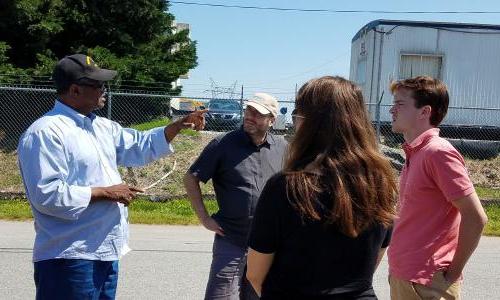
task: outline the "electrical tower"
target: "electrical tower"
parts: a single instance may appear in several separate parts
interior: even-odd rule
[[[216,83],[212,78],[211,79],[210,77],[212,98],[217,99],[238,99],[240,96],[240,92],[239,94],[236,90],[237,82],[236,80],[232,85],[225,87]]]

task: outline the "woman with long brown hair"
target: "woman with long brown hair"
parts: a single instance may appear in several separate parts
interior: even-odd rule
[[[300,88],[296,101],[296,132],[290,146],[284,170],[269,180],[261,195],[254,217],[249,246],[247,277],[258,294],[264,299],[377,299],[372,287],[373,274],[389,243],[392,229],[397,189],[395,175],[390,163],[380,154],[373,129],[366,110],[361,91],[355,84],[341,77],[325,76],[308,82]]]

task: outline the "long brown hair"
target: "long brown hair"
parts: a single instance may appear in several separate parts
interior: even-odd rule
[[[377,223],[389,226],[393,221],[397,189],[395,174],[388,160],[380,154],[372,125],[368,117],[361,91],[355,84],[341,77],[327,76],[311,80],[300,88],[296,101],[297,113],[303,117],[289,148],[284,170],[286,181],[287,196],[290,202],[303,218],[314,220],[322,220],[337,226],[341,232],[350,237],[355,237],[372,224]],[[325,193],[332,199],[325,211],[318,199],[320,195]],[[306,167],[312,164],[316,166],[317,172],[310,172]]]

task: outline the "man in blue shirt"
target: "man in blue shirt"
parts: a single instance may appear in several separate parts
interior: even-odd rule
[[[269,130],[276,118],[278,103],[274,97],[264,93],[258,93],[249,100],[244,115],[243,126],[239,129],[217,137],[209,143],[185,175],[184,184],[193,207],[200,221],[204,227],[215,233],[213,249],[213,258],[206,290],[205,299],[233,300],[238,299],[253,299],[257,298],[247,281],[242,280],[246,264],[247,242],[250,226],[258,199],[265,184],[270,177],[282,169],[283,158],[287,143],[282,137],[271,134]],[[212,178],[219,211],[210,217],[203,202],[200,187],[200,181],[205,183]]]
[[[129,234],[127,207],[140,189],[128,185],[122,182],[117,166],[141,166],[172,153],[171,141],[182,128],[202,129],[204,125],[204,111],[195,112],[167,126],[143,132],[121,127],[118,123],[95,115],[93,111],[103,107],[105,103],[104,83],[116,77],[116,71],[99,68],[89,56],[74,54],[61,59],[55,67],[53,77],[59,97],[53,109],[32,124],[21,137],[18,148],[18,156],[21,173],[34,218],[36,234],[33,253],[35,286],[37,299],[115,299],[118,274],[118,260],[130,250],[127,243]]]

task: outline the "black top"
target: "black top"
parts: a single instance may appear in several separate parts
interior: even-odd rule
[[[263,284],[262,299],[377,299],[372,288],[372,279],[379,250],[388,246],[391,236],[392,230],[377,224],[366,230],[355,238],[351,238],[339,232],[334,225],[328,225],[319,221],[302,221],[296,210],[292,207],[287,199],[285,178],[283,174],[278,174],[269,180],[262,193],[255,214],[249,240],[249,247],[261,253],[274,253],[274,260],[270,270]],[[331,198],[325,193],[318,200],[327,207],[331,207]]]
[[[212,216],[223,229],[227,238],[236,245],[246,248],[248,235],[250,227],[250,221],[253,216],[259,196],[267,180],[282,169],[283,157],[287,142],[281,137],[268,133],[265,141],[261,146],[256,146],[246,132],[242,128],[217,137],[208,144],[190,168],[190,172],[205,184],[210,178],[212,180],[219,208],[219,211]]]

